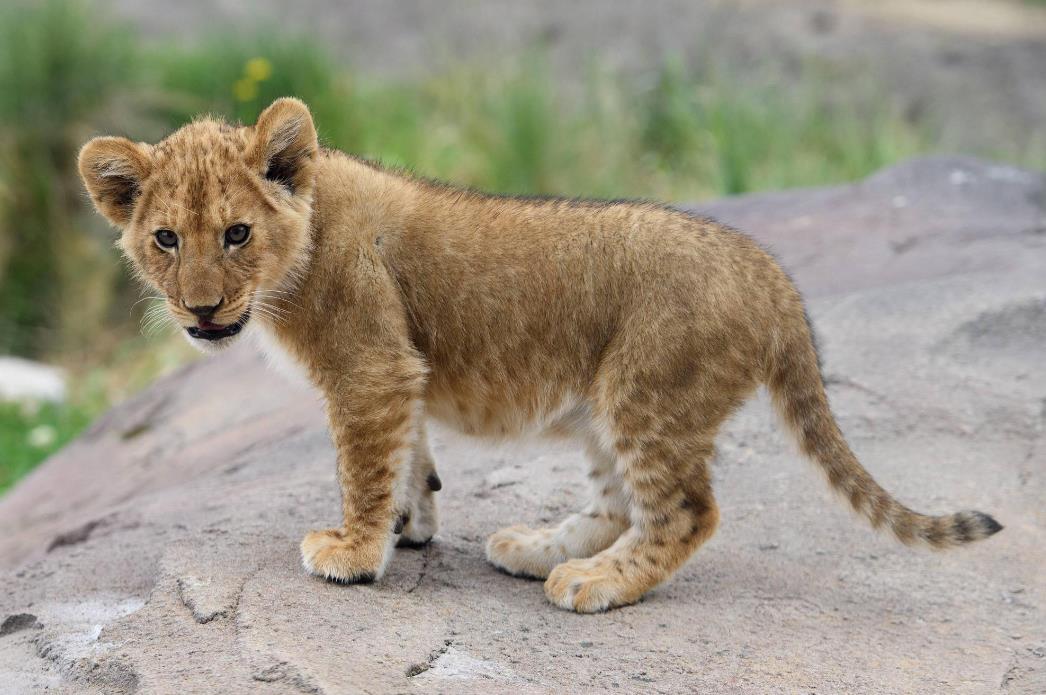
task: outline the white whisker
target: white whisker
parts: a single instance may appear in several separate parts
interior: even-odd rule
[[[260,289],[254,291],[252,295],[253,304],[258,307],[260,311],[278,323],[283,324],[294,314],[295,310],[304,311],[300,305],[281,295],[282,291]]]
[[[282,315],[289,315],[292,313],[288,310],[283,308],[277,307],[264,301],[258,301],[257,305]]]
[[[285,318],[285,313],[279,312],[275,310],[270,306],[261,302],[259,302],[254,305],[255,309],[268,316],[281,319]]]
[[[133,303],[129,309],[129,315],[133,312],[134,308],[139,304],[146,301],[152,300],[160,302],[165,302],[164,298],[160,296],[149,295],[142,298]]]
[[[157,332],[166,325],[175,323],[166,308],[166,302],[155,304],[147,308],[143,314],[140,323],[140,330],[145,335],[151,335]]]
[[[149,321],[143,322],[142,329],[143,335],[150,336],[158,334],[163,328],[175,325],[175,322],[168,316],[161,315],[152,317]]]
[[[257,299],[267,300],[271,302],[278,302],[283,304],[287,304],[296,308],[302,309],[301,305],[294,301],[288,296],[280,296],[284,294],[294,296],[289,293],[285,293],[281,291],[267,290],[254,290],[254,297]]]
[[[260,302],[254,305],[254,307],[260,315],[267,318],[277,325],[285,325],[287,321],[287,317],[285,315],[276,313],[268,306]]]

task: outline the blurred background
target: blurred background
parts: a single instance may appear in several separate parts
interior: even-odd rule
[[[0,493],[108,407],[195,356],[177,335],[153,331],[143,317],[149,303],[113,247],[117,234],[92,212],[74,170],[76,149],[93,134],[116,134],[154,142],[202,111],[249,123],[275,97],[293,94],[310,103],[323,143],[431,176],[494,191],[693,201],[742,193],[852,181],[899,160],[930,152],[966,153],[1036,169],[1046,167],[1046,2],[1039,0],[696,0],[628,2],[353,0],[166,2],[147,0],[5,2],[0,10]]]

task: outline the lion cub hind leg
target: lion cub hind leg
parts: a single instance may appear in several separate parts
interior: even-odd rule
[[[721,424],[755,386],[744,370],[717,363],[715,354],[676,365],[641,359],[619,347],[606,361],[596,384],[596,416],[606,423],[607,436],[614,449],[630,507],[631,527],[606,549],[589,558],[569,560],[551,570],[544,587],[547,598],[558,607],[588,613],[632,603],[669,577],[714,533],[720,517],[711,486],[710,464],[714,454],[714,438]]]
[[[561,608],[586,613],[596,612],[635,602],[649,590],[669,578],[717,528],[719,513],[709,482],[707,466],[713,454],[710,435],[698,441],[690,441],[683,448],[678,441],[660,443],[653,441],[624,457],[626,486],[632,493],[632,526],[609,547],[589,558],[568,560],[551,571],[544,586],[547,599]]]
[[[628,508],[620,475],[616,472],[613,457],[593,442],[587,448],[590,465],[589,478],[592,484],[593,498],[584,511],[570,516],[554,528],[534,529],[521,525],[505,528],[493,534],[488,541],[486,551],[488,560],[496,567],[514,576],[543,580],[555,566],[573,558],[586,558],[609,547],[629,527]]]

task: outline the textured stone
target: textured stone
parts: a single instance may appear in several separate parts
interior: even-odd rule
[[[996,514],[1006,531],[977,546],[940,554],[906,549],[852,517],[778,427],[765,398],[757,398],[731,421],[721,436],[715,475],[723,519],[720,531],[675,578],[635,606],[593,616],[577,616],[549,606],[539,584],[500,575],[482,559],[485,535],[507,524],[552,522],[584,502],[584,470],[579,450],[533,441],[491,449],[436,428],[433,447],[440,465],[442,528],[432,546],[398,552],[384,581],[371,586],[337,586],[305,575],[296,548],[307,529],[335,524],[339,508],[332,452],[316,394],[287,386],[246,347],[186,368],[112,411],[0,501],[0,618],[31,614],[34,626],[0,635],[0,690],[18,692],[278,693],[433,692],[1046,692],[1046,481],[1046,328],[1046,187],[1038,175],[966,159],[930,158],[894,167],[851,186],[746,197],[701,207],[772,246],[806,292],[821,343],[833,406],[858,455],[887,488],[916,509],[935,513],[975,507]]]

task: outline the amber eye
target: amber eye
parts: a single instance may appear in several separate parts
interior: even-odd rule
[[[178,243],[178,237],[174,232],[168,229],[161,229],[156,231],[154,236],[158,245],[165,249],[175,248]]]
[[[228,246],[241,245],[248,240],[250,233],[250,227],[244,224],[236,224],[225,230],[225,244]]]

